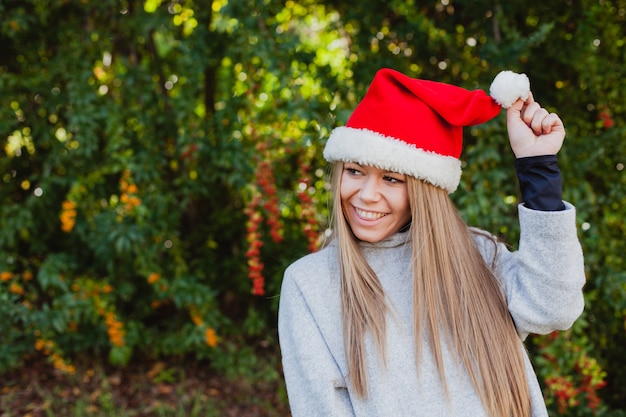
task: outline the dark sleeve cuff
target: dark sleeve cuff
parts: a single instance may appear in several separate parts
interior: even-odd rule
[[[520,185],[520,189],[525,206],[531,209],[543,211],[557,211],[564,210],[565,206],[562,200],[562,181],[556,155],[544,155],[529,157],[519,158],[515,160],[515,166]]]

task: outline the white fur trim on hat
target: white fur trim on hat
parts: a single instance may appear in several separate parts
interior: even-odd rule
[[[369,165],[418,178],[444,189],[450,193],[454,192],[459,184],[462,170],[460,160],[454,157],[441,155],[418,148],[403,141],[388,137],[366,129],[357,129],[343,126],[333,129],[323,152],[324,157],[328,162],[338,161],[359,163],[365,165]]]
[[[512,71],[501,71],[494,79],[490,87],[490,96],[505,109],[510,107],[515,102],[519,99],[525,100],[528,98],[530,91],[530,83],[526,74],[519,74]]]

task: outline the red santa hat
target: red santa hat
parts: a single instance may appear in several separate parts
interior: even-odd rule
[[[528,79],[524,74],[516,74],[510,71],[500,72],[491,85],[491,96],[480,90],[471,91],[449,84],[412,78],[393,70],[384,68],[377,72],[365,96],[353,112],[345,126],[335,128],[330,135],[323,153],[326,160],[331,161],[354,162],[408,175],[424,180],[451,193],[456,189],[460,181],[463,127],[476,125],[490,120],[498,115],[502,107],[508,107],[519,98],[526,99],[530,90]]]

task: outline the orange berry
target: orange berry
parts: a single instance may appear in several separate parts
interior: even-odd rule
[[[25,293],[25,292],[22,286],[15,282],[13,282],[10,286],[9,291],[15,294],[22,295]]]
[[[218,343],[218,338],[214,329],[210,327],[206,329],[205,334],[205,338],[207,345],[211,347],[215,347]]]
[[[126,190],[127,193],[130,194],[135,194],[138,192],[138,188],[135,184],[131,183],[132,184],[129,184]]]
[[[12,279],[14,275],[12,272],[4,271],[2,272],[0,272],[0,281],[8,281]]]
[[[147,277],[147,281],[149,284],[153,284],[159,280],[160,279],[160,275],[158,273],[154,272]]]

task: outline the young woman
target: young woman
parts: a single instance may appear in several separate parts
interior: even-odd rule
[[[577,237],[574,206],[561,200],[561,181],[556,159],[566,134],[561,119],[535,103],[525,75],[502,72],[493,82],[490,96],[480,90],[470,91],[452,85],[414,79],[387,68],[378,71],[367,93],[344,127],[334,129],[323,153],[333,165],[333,238],[323,250],[298,260],[286,270],[282,286],[279,313],[279,333],[288,395],[293,416],[488,416],[495,417],[548,416],[542,393],[522,340],[530,333],[545,333],[570,327],[583,310],[582,288],[585,281],[582,252]],[[460,183],[462,127],[487,122],[500,113],[501,105],[507,108],[507,127],[524,202],[518,207],[521,233],[518,251],[512,252],[486,232],[466,226],[448,196]]]

